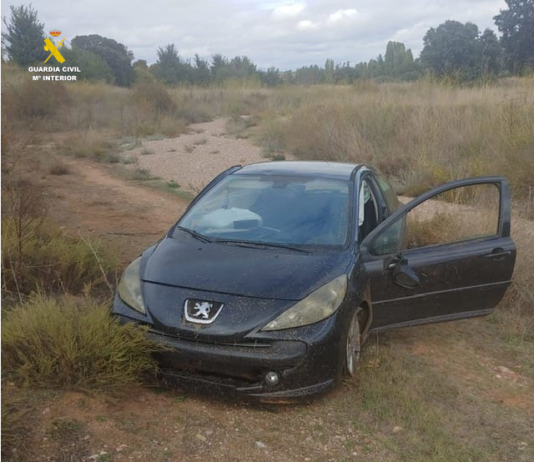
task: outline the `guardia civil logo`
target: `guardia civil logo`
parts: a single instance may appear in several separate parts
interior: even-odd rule
[[[61,68],[51,62],[45,67],[29,67],[28,71],[32,73],[39,73],[39,75],[33,75],[31,80],[38,81],[76,81],[78,76],[69,73],[80,73],[81,71],[79,67],[68,67],[66,66]],[[64,46],[65,37],[58,43],[56,44],[48,37],[44,39],[45,45],[43,50],[50,52],[50,54],[44,62],[46,64],[53,56],[58,63],[64,63],[65,59],[60,52],[59,49]],[[53,30],[48,33],[55,38],[61,36],[61,31],[57,30]],[[42,75],[43,73],[62,74],[60,75]]]
[[[45,65],[49,59],[53,56],[59,63],[63,63],[65,60],[64,58],[58,50],[58,48],[62,47],[64,42],[65,38],[60,41],[56,47],[52,41],[48,37],[44,39],[46,45],[44,48],[45,51],[49,51],[50,53],[49,57],[44,61]],[[50,35],[54,37],[61,35],[61,31],[55,30],[50,31]]]

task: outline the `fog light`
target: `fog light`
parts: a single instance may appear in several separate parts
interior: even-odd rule
[[[268,386],[274,386],[278,384],[279,382],[279,377],[278,373],[274,372],[268,372],[265,376],[265,381]]]

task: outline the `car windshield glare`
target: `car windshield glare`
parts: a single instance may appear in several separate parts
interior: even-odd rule
[[[195,203],[179,222],[179,226],[196,232],[213,240],[232,240],[243,242],[282,244],[302,246],[343,246],[347,240],[349,225],[349,182],[344,180],[290,176],[256,175],[230,175],[216,185]]]

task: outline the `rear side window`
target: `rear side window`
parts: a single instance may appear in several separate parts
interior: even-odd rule
[[[399,208],[400,203],[394,190],[390,183],[383,177],[380,175],[376,175],[377,182],[380,189],[383,195],[387,205],[389,213],[391,214]]]

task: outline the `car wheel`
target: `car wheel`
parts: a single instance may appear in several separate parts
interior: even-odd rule
[[[348,327],[348,330],[346,335],[345,348],[344,371],[344,375],[348,377],[352,377],[356,374],[357,366],[360,357],[361,345],[361,341],[360,326],[358,317],[360,309],[353,311]]]

